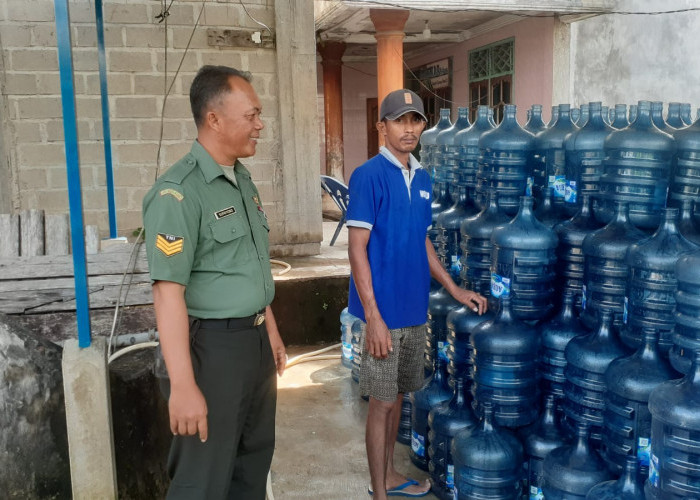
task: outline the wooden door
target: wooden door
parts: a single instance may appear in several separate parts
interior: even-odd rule
[[[368,98],[366,103],[367,117],[367,157],[368,159],[378,154],[379,148],[379,142],[378,131],[376,125],[379,113],[378,110],[378,98]]]

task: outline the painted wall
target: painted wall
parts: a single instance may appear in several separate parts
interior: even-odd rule
[[[344,147],[344,170],[347,181],[354,170],[368,159],[367,150],[367,99],[377,97],[377,84],[376,79],[377,69],[375,61],[370,63],[345,63],[343,69],[343,106],[344,110],[343,125]]]
[[[700,30],[700,11],[692,11],[662,15],[605,15],[573,23],[571,31],[572,74],[571,83],[571,99],[574,104],[598,100],[609,105],[620,103],[632,104],[640,100],[653,100],[689,102],[696,106],[700,103],[700,86],[693,84],[700,79],[700,53],[698,49],[696,35]],[[677,0],[671,3],[663,0],[621,0],[616,7],[621,11],[660,11],[697,7],[697,2],[692,0]]]
[[[453,119],[456,119],[457,107],[468,105],[468,51],[511,37],[515,39],[514,103],[518,105],[518,119],[522,125],[526,120],[526,110],[533,104],[544,104],[544,120],[549,119],[552,96],[553,34],[553,18],[530,18],[458,44],[453,44],[409,60],[408,65],[414,67],[453,56]],[[353,170],[367,160],[367,138],[366,99],[377,96],[376,77],[376,62],[345,62],[343,69],[343,113],[345,177],[347,182]],[[320,133],[323,138],[323,103],[319,102]],[[318,70],[319,77],[318,86],[319,97],[323,92],[320,64]],[[323,144],[321,150],[321,164],[326,164]]]
[[[552,89],[553,33],[553,18],[529,18],[455,45],[451,45],[422,57],[411,59],[408,65],[415,67],[453,55],[453,96],[452,117],[456,119],[457,107],[468,105],[469,78],[468,71],[468,55],[469,51],[498,41],[515,38],[515,69],[513,81],[513,101],[518,107],[518,120],[524,125],[526,118],[526,110],[533,104],[543,104],[545,119],[549,117]]]

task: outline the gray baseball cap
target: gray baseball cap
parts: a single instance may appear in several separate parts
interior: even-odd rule
[[[425,115],[423,103],[420,97],[412,91],[407,89],[400,89],[390,92],[384,99],[381,104],[380,111],[380,121],[385,119],[394,120],[409,112],[414,112],[418,114],[427,122],[427,119]]]

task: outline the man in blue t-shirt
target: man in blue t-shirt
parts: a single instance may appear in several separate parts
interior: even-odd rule
[[[418,497],[428,494],[431,484],[409,479],[397,472],[393,464],[393,454],[404,393],[420,389],[423,383],[423,361],[430,280],[431,274],[457,300],[482,314],[487,308],[486,298],[474,292],[458,287],[441,264],[427,235],[431,222],[431,183],[429,175],[411,153],[416,147],[427,122],[421,99],[410,90],[401,89],[388,94],[381,104],[377,128],[385,141],[380,153],[355,170],[350,180],[350,202],[347,215],[349,231],[349,257],[352,271],[349,296],[349,312],[363,320],[363,346],[360,382],[361,394],[370,396],[366,430],[366,446],[371,479],[370,493],[378,500],[386,500],[387,494]]]

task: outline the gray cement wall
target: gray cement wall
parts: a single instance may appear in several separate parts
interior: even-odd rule
[[[39,339],[11,318],[0,314],[0,399],[0,490],[3,498],[69,498],[71,490],[61,369],[61,349],[47,341]]]
[[[167,26],[156,18],[163,10],[160,0],[109,0],[104,3],[105,37],[118,227],[120,235],[130,236],[132,231],[141,226],[141,201],[155,178],[189,150],[196,133],[188,102],[189,85],[198,68],[205,64],[223,64],[253,72],[253,84],[262,101],[265,127],[254,158],[245,160],[259,189],[271,226],[271,243],[278,253],[317,254],[322,236],[321,221],[315,75],[315,64],[301,67],[293,61],[316,58],[313,25],[313,2],[291,2],[287,0],[248,0],[243,2],[251,16],[270,27],[276,36],[276,48],[211,46],[206,30],[243,28],[264,31],[246,12],[240,2],[171,1]],[[0,210],[44,209],[48,214],[68,212],[68,203],[53,0],[6,0],[0,3],[0,89],[0,139],[0,202]],[[99,225],[101,234],[108,234],[108,221],[94,7],[93,0],[74,0],[70,4],[85,224]],[[293,110],[281,95],[281,90],[294,83],[294,97],[301,96]],[[174,76],[202,8],[201,16],[179,74]],[[282,129],[280,115],[294,121],[293,131]],[[157,162],[162,109],[164,126],[161,156]],[[167,46],[167,85],[174,84],[164,106]],[[289,65],[281,68],[277,52],[282,48]],[[281,153],[295,145],[302,155]],[[280,8],[285,14],[285,23],[279,24]],[[311,134],[314,141],[301,140]]]
[[[690,102],[693,106],[693,117],[696,106],[700,105],[700,87],[694,84],[700,77],[700,53],[697,49],[697,34],[700,29],[700,12],[693,11],[672,14],[654,15],[630,15],[614,14],[600,16],[571,24],[571,74],[570,101],[575,104],[599,100],[608,105],[619,103],[633,104],[640,100],[652,100]],[[674,10],[698,6],[696,1],[689,0],[676,0],[672,2],[661,0],[622,0],[617,3],[616,10],[633,12]]]

